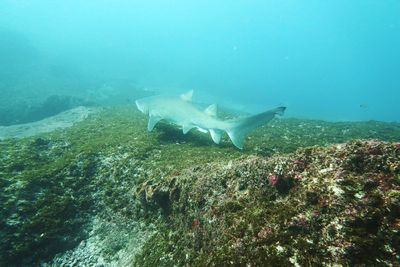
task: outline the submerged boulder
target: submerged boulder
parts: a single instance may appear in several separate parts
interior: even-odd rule
[[[236,160],[205,165],[186,170],[182,174],[154,183],[146,182],[138,193],[146,210],[157,205],[161,211],[166,209],[165,202],[160,202],[158,191],[168,200],[168,213],[158,213],[156,207],[153,211],[159,223],[160,230],[149,240],[136,260],[136,266],[167,265],[171,264],[197,266],[289,266],[330,265],[334,264],[349,265],[363,264],[372,265],[389,265],[398,263],[400,238],[400,144],[374,141],[354,141],[344,144],[300,149],[289,155],[279,155],[268,158],[249,156]]]
[[[63,95],[51,95],[42,102],[38,103],[30,103],[26,101],[21,101],[6,105],[0,106],[0,126],[7,126],[35,122],[58,114],[65,111],[81,106],[94,106],[94,103],[85,100],[80,98],[71,96]]]

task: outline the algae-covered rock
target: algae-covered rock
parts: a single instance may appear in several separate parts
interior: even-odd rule
[[[353,265],[358,264],[377,265],[389,265],[398,263],[400,235],[398,193],[400,189],[397,179],[400,171],[397,167],[400,161],[400,150],[398,144],[369,141],[354,141],[346,144],[301,149],[292,154],[263,158],[249,155],[233,161],[209,164],[190,169],[179,175],[167,178],[155,185],[144,184],[145,203],[159,204],[159,209],[165,210],[165,203],[159,203],[156,192],[162,192],[168,202],[169,213],[163,217],[160,229],[146,244],[134,265],[141,266],[167,265],[171,264],[197,266],[268,266]],[[285,184],[285,191],[280,188],[280,183]],[[151,186],[151,194],[146,191]]]
[[[226,136],[216,146],[208,135],[194,131],[184,135],[180,129],[165,123],[158,124],[153,132],[147,132],[146,119],[133,107],[121,106],[100,109],[70,127],[19,139],[11,138],[0,141],[0,266],[7,266],[76,266],[156,266],[208,266],[243,265],[258,266],[317,265],[394,264],[398,256],[400,200],[399,145],[400,137],[398,124],[374,122],[356,123],[333,123],[292,119],[275,120],[251,134],[246,140],[244,150],[236,150]]]

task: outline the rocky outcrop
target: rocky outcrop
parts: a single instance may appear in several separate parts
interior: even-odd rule
[[[400,203],[399,144],[399,124],[374,122],[334,124],[320,121],[276,120],[255,132],[247,139],[244,150],[236,150],[226,138],[218,146],[214,146],[208,136],[193,131],[183,136],[181,130],[162,123],[150,135],[146,129],[146,120],[131,106],[101,109],[81,122],[62,130],[19,139],[13,138],[0,140],[0,262],[0,266],[57,266],[61,265],[98,266],[205,266],[248,265],[252,266],[341,265],[395,265],[398,259]],[[371,140],[373,136],[391,142]]]
[[[288,266],[377,264],[382,265],[395,265],[399,261],[400,227],[400,144],[371,141],[354,141],[349,143],[324,147],[314,147],[301,149],[290,155],[278,155],[268,158],[249,156],[236,160],[201,166],[187,170],[180,175],[154,183],[148,181],[138,188],[137,196],[143,205],[143,209],[161,216],[160,230],[150,239],[136,262],[137,266],[165,265],[171,264],[197,266]],[[162,213],[153,210],[156,206]]]

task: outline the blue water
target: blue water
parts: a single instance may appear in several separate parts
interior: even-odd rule
[[[128,79],[141,88],[155,88],[159,91],[178,92],[194,88],[200,100],[213,101],[236,108],[254,112],[285,104],[288,108],[287,116],[294,117],[333,120],[367,120],[400,121],[400,74],[400,0],[337,0],[226,1],[108,1],[104,0],[34,1],[1,0],[0,5],[0,86],[13,88],[21,76],[32,75],[25,90],[35,90],[35,83],[43,82],[40,77],[52,80],[55,94],[60,87],[75,90],[81,84],[118,79]]]

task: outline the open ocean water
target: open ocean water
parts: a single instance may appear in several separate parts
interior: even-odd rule
[[[243,1],[167,1],[89,0],[85,1],[1,0],[0,9],[0,266],[318,266],[397,266],[400,262],[400,42],[400,2],[396,0],[376,1],[297,1],[293,0]],[[284,114],[273,119],[264,114],[264,123],[254,122],[261,116],[234,122],[219,132],[213,120],[229,120],[261,113],[279,107],[286,107]],[[154,104],[147,97],[169,94],[177,99],[163,98]],[[178,97],[193,90],[193,102]]]

